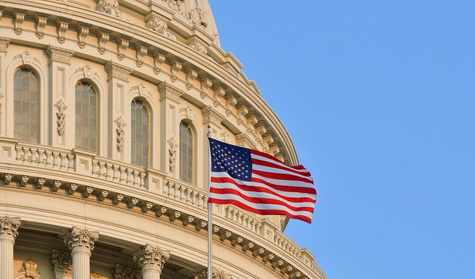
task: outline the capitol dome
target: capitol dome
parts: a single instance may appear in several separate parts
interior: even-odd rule
[[[246,79],[240,63],[232,54],[221,49],[217,30],[208,0],[2,0],[0,7],[0,279],[25,278],[42,279],[149,279],[168,278],[178,279],[207,278],[207,231],[208,152],[206,134],[224,142],[265,152],[290,165],[298,165],[297,155],[289,135],[277,116],[263,99],[255,83]],[[288,220],[285,216],[261,216],[227,205],[213,205],[213,278],[247,279],[252,278],[326,278],[309,251],[298,246],[283,233]]]

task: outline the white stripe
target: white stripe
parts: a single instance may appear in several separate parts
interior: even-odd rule
[[[288,208],[284,206],[275,204],[266,204],[252,203],[246,200],[239,196],[231,194],[218,194],[210,193],[210,198],[216,199],[219,200],[235,200],[255,209],[262,210],[280,210],[284,211],[293,215],[301,216],[305,216],[309,218],[311,218],[313,213],[305,210],[299,211],[295,211]]]
[[[231,177],[228,173],[224,172],[212,172],[210,177],[224,178],[228,178],[235,181],[237,183],[242,185],[262,187],[273,191],[283,195],[288,196],[293,194],[300,195],[305,194],[313,197],[317,197],[314,194],[297,192],[296,191],[292,191],[292,187],[310,188],[314,189],[313,184],[303,182],[287,181],[272,179],[253,174],[254,177],[261,179],[270,183],[276,185],[284,187],[290,187],[289,191],[282,191],[272,187],[259,182],[244,181]]]

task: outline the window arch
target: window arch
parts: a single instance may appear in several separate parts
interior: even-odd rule
[[[83,81],[76,82],[75,91],[75,144],[76,148],[82,149],[96,153],[98,149],[97,138],[98,140],[98,98],[96,91],[90,83]]]
[[[16,69],[14,76],[14,137],[27,142],[39,143],[40,133],[40,126],[39,103],[40,98],[38,77],[31,69],[21,67]]]
[[[147,167],[149,163],[149,136],[150,132],[149,110],[145,104],[141,100],[134,99],[131,104],[131,162],[134,164],[139,165],[143,167]]]
[[[194,164],[193,155],[193,133],[191,125],[183,121],[180,124],[180,179],[186,182],[193,183],[193,162]]]

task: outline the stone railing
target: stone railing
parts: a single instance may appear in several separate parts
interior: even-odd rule
[[[16,161],[26,165],[31,165],[41,167],[66,171],[74,171],[74,155],[70,152],[65,150],[61,150],[54,148],[39,148],[35,145],[23,144],[17,144],[15,147],[16,154],[15,159]]]
[[[145,186],[145,181],[146,173],[143,168],[110,160],[103,158],[98,158],[94,157],[92,160],[92,176],[113,182],[116,182],[125,185],[144,188]]]
[[[168,179],[163,181],[163,190],[161,194],[171,199],[197,207],[201,209],[207,209],[207,194],[206,192],[195,187],[190,187],[182,183]]]

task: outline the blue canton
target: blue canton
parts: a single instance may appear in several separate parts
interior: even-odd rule
[[[252,164],[251,157],[249,149],[244,148],[224,143],[210,138],[209,140],[210,144],[211,158],[212,167],[211,168],[212,172],[225,172],[229,174],[232,178],[238,179],[244,181],[250,181],[252,172]]]

